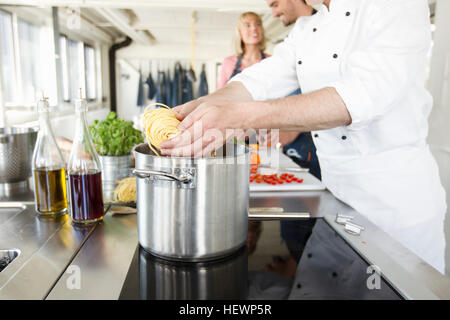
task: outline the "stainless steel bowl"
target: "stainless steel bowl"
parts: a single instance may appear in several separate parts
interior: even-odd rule
[[[34,148],[36,142],[38,129],[36,128],[24,128],[13,127],[9,128],[0,128],[0,184],[20,182],[26,180],[32,175],[31,168],[32,157]]]
[[[141,246],[154,255],[173,260],[198,261],[210,260],[229,255],[245,244],[247,236],[249,189],[249,150],[246,146],[230,144],[225,148],[217,151],[217,157],[199,159],[155,156],[146,143],[135,148],[137,185],[138,233]]]

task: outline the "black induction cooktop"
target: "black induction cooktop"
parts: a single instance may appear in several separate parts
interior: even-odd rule
[[[248,244],[229,257],[216,261],[200,263],[185,263],[168,261],[154,256],[138,246],[135,253],[120,295],[120,299],[148,300],[181,299],[201,300],[210,299],[269,299],[276,300],[283,299],[306,300],[316,299],[397,300],[402,298],[383,278],[374,273],[375,268],[371,266],[359,255],[321,218],[302,220],[261,220],[249,221]]]

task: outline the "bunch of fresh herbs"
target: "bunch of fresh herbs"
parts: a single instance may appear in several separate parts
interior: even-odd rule
[[[97,120],[89,127],[92,138],[97,151],[100,155],[107,156],[121,156],[130,154],[132,149],[135,145],[143,142],[143,136],[141,132],[133,127],[133,123],[117,117],[116,112],[111,112],[107,115],[106,119],[101,121]]]

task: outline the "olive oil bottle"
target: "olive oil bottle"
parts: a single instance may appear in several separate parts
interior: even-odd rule
[[[66,211],[68,206],[67,199],[65,168],[58,169],[44,168],[39,168],[34,170],[35,195],[36,205],[36,210],[41,214],[47,214],[62,213]]]
[[[32,165],[34,180],[35,206],[36,211],[42,215],[51,215],[66,214],[68,206],[66,184],[65,164],[64,160],[53,133],[50,122],[50,109],[47,97],[43,97],[37,102],[37,110],[39,114],[39,129],[38,136],[33,155]]]

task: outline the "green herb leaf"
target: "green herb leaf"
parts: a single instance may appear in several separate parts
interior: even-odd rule
[[[93,141],[97,151],[100,155],[118,156],[130,154],[132,148],[135,145],[143,142],[144,140],[142,132],[133,128],[133,123],[117,117],[116,112],[111,112],[107,115],[106,119],[101,121],[95,120],[89,128]]]

